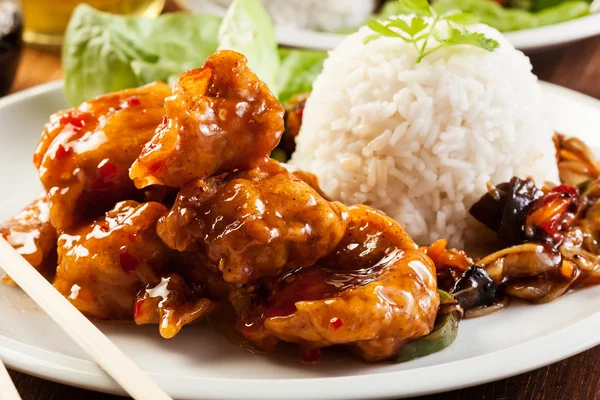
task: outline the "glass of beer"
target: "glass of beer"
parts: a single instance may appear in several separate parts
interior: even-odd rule
[[[25,42],[44,47],[57,47],[61,45],[64,33],[73,10],[79,3],[86,3],[99,10],[122,15],[144,16],[153,17],[159,15],[164,6],[165,0],[39,0],[21,0],[24,17],[24,27],[23,38]]]

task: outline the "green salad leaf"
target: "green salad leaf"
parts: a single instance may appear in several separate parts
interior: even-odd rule
[[[504,32],[534,28],[559,23],[584,16],[590,13],[589,1],[583,0],[534,0],[530,1],[520,0],[511,1],[511,5],[518,4],[518,8],[504,7],[494,0],[436,0],[433,5],[434,10],[439,14],[443,14],[459,10],[463,13],[470,14],[481,22]],[[401,1],[388,1],[383,7],[377,18],[385,18],[395,15],[414,12],[406,7],[406,0]],[[523,8],[533,8],[534,12]]]
[[[86,5],[80,5],[75,10],[67,29],[63,46],[62,60],[65,78],[65,91],[68,101],[72,104],[78,104],[85,100],[104,93],[137,86],[156,80],[171,82],[182,71],[203,65],[204,61],[218,47],[217,32],[221,22],[220,18],[208,15],[176,14],[168,14],[152,20],[138,17],[123,17],[97,11]]]
[[[559,23],[584,16],[589,14],[589,4],[585,1],[571,0],[549,7],[537,12],[531,12],[526,10],[513,8],[505,8],[493,0],[439,0],[435,2],[434,7],[438,12],[442,13],[457,9],[475,16],[483,23],[491,26],[503,32],[528,29]]]
[[[279,100],[285,104],[293,95],[312,91],[312,84],[322,70],[324,60],[327,58],[328,54],[322,51],[302,50],[296,49],[280,49],[280,53],[281,63],[277,79],[276,87],[279,88]]]
[[[235,0],[227,12],[219,30],[219,50],[227,49],[236,51],[245,55],[248,59],[248,65],[269,87],[275,94],[277,90],[275,82],[279,64],[279,56],[277,50],[277,42],[273,25],[268,13],[262,6],[259,0]]]
[[[318,51],[278,49],[271,21],[258,0],[235,0],[223,22],[219,17],[210,15],[173,13],[150,19],[139,17],[126,17],[100,12],[86,5],[81,5],[76,8],[68,26],[63,47],[62,59],[65,79],[65,93],[70,104],[75,105],[101,94],[138,86],[158,80],[170,83],[183,71],[202,66],[209,55],[218,49],[231,49],[241,52],[248,58],[250,66],[284,103],[295,94],[311,90],[312,83],[320,71],[327,53]]]

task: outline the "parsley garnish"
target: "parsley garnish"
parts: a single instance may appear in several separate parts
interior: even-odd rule
[[[440,15],[430,5],[427,0],[398,0],[407,13],[415,14],[410,22],[392,17],[380,21],[372,19],[366,23],[368,27],[375,32],[364,39],[365,44],[382,37],[391,37],[400,38],[408,43],[412,43],[418,55],[416,60],[417,64],[426,56],[444,47],[452,45],[472,45],[488,51],[494,51],[499,45],[497,41],[486,37],[483,33],[469,32],[464,26],[477,21],[471,14],[456,12],[451,12]],[[448,37],[440,37],[435,30],[437,23],[445,22],[448,26]],[[429,41],[432,36],[436,39],[437,45],[431,48],[427,47]],[[427,21],[422,17],[431,17],[431,22]]]

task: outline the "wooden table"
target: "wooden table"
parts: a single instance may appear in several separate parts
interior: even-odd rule
[[[471,388],[426,397],[423,399],[438,399],[525,400],[569,400],[600,399],[600,346],[553,365],[511,378]],[[531,55],[534,72],[542,79],[600,98],[600,36],[562,48]],[[46,381],[23,374],[11,371],[11,375],[14,380],[23,400],[101,400],[118,399],[118,397],[78,389]],[[12,91],[17,91],[61,77],[60,61],[57,55],[44,53],[26,48]],[[431,376],[432,381],[437,377]]]

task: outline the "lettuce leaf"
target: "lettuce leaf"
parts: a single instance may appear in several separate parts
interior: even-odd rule
[[[166,14],[155,19],[148,19],[140,17],[125,17],[100,12],[86,5],[81,5],[77,7],[70,21],[63,46],[63,66],[65,78],[65,93],[70,104],[75,105],[101,94],[138,86],[158,80],[170,83],[183,71],[202,66],[209,55],[218,49],[233,49],[246,55],[250,66],[284,103],[294,94],[311,90],[312,83],[321,70],[323,60],[328,56],[325,52],[302,50],[278,49],[272,24],[268,16],[257,0],[236,0],[223,21],[217,16],[198,14]]]
[[[149,19],[137,17],[124,17],[100,12],[86,5],[80,5],[75,10],[67,28],[63,46],[62,61],[65,79],[65,93],[69,102],[74,105],[100,94],[137,86],[156,80],[171,82],[182,71],[203,65],[205,60],[218,47],[217,34],[221,21],[220,17],[198,14],[167,14],[155,19]]]
[[[560,4],[548,3],[542,11],[533,12],[521,9],[503,7],[494,0],[436,0],[433,5],[438,14],[454,10],[459,10],[473,15],[481,22],[504,32],[528,29],[559,23],[584,16],[590,13],[588,2],[583,0],[550,0]],[[407,13],[398,1],[390,1],[385,4],[380,13],[382,17]]]
[[[277,88],[275,83],[277,72],[279,68],[279,58],[277,50],[277,42],[273,25],[268,13],[262,6],[259,0],[235,0],[228,10],[219,29],[219,50],[227,49],[236,51],[243,54],[247,57],[249,66],[257,75],[263,81],[267,84],[273,93],[277,93]]]
[[[279,100],[285,104],[293,95],[311,91],[313,82],[320,73],[322,69],[324,60],[328,57],[328,52],[319,51],[292,49],[280,49],[281,65],[277,78],[277,82],[276,87],[280,88],[279,93]]]

